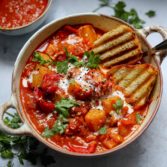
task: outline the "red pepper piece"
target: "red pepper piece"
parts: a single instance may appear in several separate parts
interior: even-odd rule
[[[52,102],[46,101],[43,99],[43,95],[42,91],[38,88],[35,88],[34,90],[34,94],[37,106],[40,110],[46,113],[49,113],[54,111],[55,107],[53,103]]]
[[[65,28],[64,29],[70,32],[77,34],[78,32],[79,31],[71,26],[67,25],[63,27]]]
[[[53,72],[54,73],[45,74],[43,79],[41,87],[44,92],[47,93],[54,93],[58,88],[57,84],[60,79],[61,75]]]
[[[94,141],[90,143],[87,147],[83,146],[78,146],[74,145],[69,142],[68,143],[69,150],[74,152],[81,153],[94,153],[96,149],[97,144],[96,141]]]

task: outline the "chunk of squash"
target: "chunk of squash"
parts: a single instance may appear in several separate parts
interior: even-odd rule
[[[33,74],[32,77],[32,86],[35,87],[39,87],[41,85],[44,75],[51,72],[47,67],[42,66],[38,64],[36,67],[36,71],[37,70],[40,72],[36,74]]]
[[[45,53],[52,57],[55,53],[56,51],[56,46],[55,46],[52,44],[50,42],[45,51]]]
[[[85,39],[88,40],[92,45],[97,38],[97,35],[95,31],[95,30],[92,25],[83,25],[85,26],[81,26],[78,30],[78,32],[79,36],[80,36]]]
[[[119,98],[120,100],[120,97],[116,96],[112,96],[114,97],[110,97],[102,100],[102,105],[104,110],[108,115],[113,109],[114,111],[113,103],[114,105]]]
[[[88,113],[87,113],[85,117],[85,121],[90,129],[93,131],[96,131],[100,129],[104,124],[106,119],[106,115],[104,110],[92,109],[90,109]]]
[[[39,53],[40,55],[44,60],[49,61],[47,60],[51,61],[52,60],[47,54],[40,52]]]

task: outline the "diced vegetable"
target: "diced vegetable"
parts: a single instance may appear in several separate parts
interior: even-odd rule
[[[136,117],[136,113],[134,112],[128,115],[124,118],[121,120],[121,123],[124,125],[134,125],[137,123],[136,120],[137,122]]]
[[[117,145],[115,141],[111,139],[104,139],[106,140],[102,141],[102,143],[107,149],[111,149]]]
[[[87,147],[83,146],[76,146],[74,145],[69,142],[68,143],[69,150],[73,152],[84,153],[91,153],[95,152],[97,144],[97,142],[96,141],[92,141]]]
[[[117,133],[112,133],[114,132],[110,133],[110,139],[111,137],[114,141],[115,142],[118,144],[122,143],[123,141],[123,137]]]
[[[124,137],[128,135],[131,131],[131,129],[129,127],[122,124],[118,125],[118,131],[120,135]]]
[[[42,90],[46,93],[52,94],[53,93],[58,89],[58,85],[57,85],[61,77],[61,75],[54,72],[50,72],[52,73],[48,73],[44,75],[41,86]]]
[[[56,50],[56,46],[52,45],[54,44],[49,43],[45,51],[45,53],[49,55],[51,57],[55,54]]]
[[[78,30],[77,32],[77,29],[72,27],[73,26],[67,25],[63,27],[65,28],[64,29],[70,32],[77,34]]]
[[[85,88],[85,90],[81,87],[82,86],[75,81],[72,81],[69,85],[68,90],[69,94],[73,95],[77,100],[83,100],[90,99],[92,95],[92,89],[89,89],[89,87],[87,91]]]
[[[32,86],[35,87],[39,87],[41,85],[44,75],[51,72],[48,68],[40,65],[37,65],[36,68],[39,72],[38,74],[33,74],[32,82]]]
[[[90,109],[88,113],[86,114],[85,119],[86,122],[88,126],[91,130],[96,131],[100,129],[104,124],[106,119],[105,111],[103,110],[94,109]]]
[[[47,64],[52,62],[52,60],[47,54],[40,52],[35,52],[34,55],[33,61],[36,62],[38,62],[42,65]]]
[[[116,102],[121,98],[117,96],[115,96],[107,98],[102,101],[102,105],[106,113],[109,114],[111,110],[115,110],[114,105],[115,103],[116,105]]]
[[[81,26],[78,30],[78,32],[79,36],[80,36],[84,39],[88,40],[89,42],[93,44],[93,42],[97,39],[97,35],[94,28],[92,27],[94,26],[88,25],[84,25],[86,26]]]

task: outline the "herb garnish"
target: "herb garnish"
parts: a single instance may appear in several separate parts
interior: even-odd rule
[[[20,164],[20,165],[24,165],[24,160],[26,160],[30,162],[35,165],[39,159],[41,161],[42,165],[46,167],[46,166],[52,163],[56,163],[55,162],[54,158],[50,155],[47,154],[47,148],[42,149],[38,150],[39,143],[35,138],[23,136],[14,136],[8,135],[2,132],[0,132],[0,157],[4,159],[8,159],[9,160],[7,163],[7,167],[13,167],[14,165],[13,159],[16,158],[17,158]],[[15,129],[21,126],[21,121],[18,114],[17,113],[13,114],[6,112],[7,115],[4,120],[4,123],[8,126]]]
[[[100,4],[99,2],[99,7],[94,10],[93,12],[95,12],[104,7],[106,7],[111,8],[114,12],[113,16],[117,17],[131,24],[136,28],[142,28],[144,23],[146,22],[140,18],[137,11],[133,8],[132,8],[129,10],[126,9],[126,3],[123,1],[118,1],[118,2],[114,4],[115,3],[110,3],[110,0],[99,0]],[[155,11],[149,10],[151,11],[146,12],[146,15],[149,17],[154,17],[155,15]]]
[[[156,15],[155,11],[151,10],[149,10],[149,11],[145,13],[149,18],[150,16],[150,18],[155,16]]]
[[[78,105],[79,104],[75,101],[71,99],[63,99],[61,100],[55,104],[55,107],[59,114],[59,115],[55,123],[51,129],[48,127],[45,129],[42,135],[47,138],[50,137],[51,137],[56,134],[62,134],[64,133],[66,128],[68,124],[68,122],[67,118],[69,115],[69,109],[73,107],[74,106]]]
[[[98,55],[95,55],[93,51],[89,52],[86,52],[82,55],[87,57],[87,61],[86,62],[80,61],[79,61],[78,57],[75,56],[68,52],[68,51],[65,47],[64,51],[65,49],[66,56],[66,60],[62,61],[58,61],[56,64],[58,73],[61,73],[66,74],[68,70],[68,62],[72,64],[77,67],[80,67],[85,66],[89,68],[97,68],[99,63],[100,63],[100,59]]]
[[[32,61],[37,62],[38,62],[42,65],[52,62],[50,60],[46,60],[41,56],[39,52],[34,52],[34,57]]]
[[[73,107],[78,105],[78,104],[75,100],[69,99],[65,98],[67,99],[62,99],[62,100],[56,103],[55,107],[57,111],[65,117],[68,117],[69,115],[69,109]]]
[[[86,63],[86,67],[91,68],[97,68],[100,62],[100,59],[98,55],[95,55],[93,51],[89,52],[85,52],[84,55],[86,55],[88,59],[88,61]]]
[[[118,99],[114,105],[113,103],[113,106],[115,110],[116,113],[119,114],[120,114],[120,110],[122,109],[123,105],[123,101],[120,99]]]
[[[99,129],[99,134],[104,135],[102,134],[106,134],[107,130],[106,126],[104,126]]]
[[[43,136],[47,138],[51,137],[56,134],[63,134],[68,124],[68,120],[62,115],[60,114],[58,118],[52,128],[50,129],[47,127],[42,134]]]
[[[142,123],[143,117],[139,114],[141,113],[136,113],[136,120],[137,124],[141,125],[140,124]]]
[[[66,74],[68,70],[68,61],[66,60],[64,61],[60,61],[56,63],[57,71],[59,73],[61,73]]]

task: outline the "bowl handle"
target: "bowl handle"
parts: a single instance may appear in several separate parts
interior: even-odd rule
[[[6,133],[13,135],[19,135],[28,134],[32,134],[32,133],[28,126],[27,126],[24,122],[20,128],[16,129],[11,128],[4,124],[3,117],[5,113],[9,108],[13,108],[16,109],[15,105],[14,104],[14,99],[11,95],[11,98],[6,102],[0,106],[0,130],[5,132]]]
[[[146,27],[142,29],[138,30],[141,35],[145,38],[149,35],[154,32],[156,32],[160,34],[162,36],[163,40],[167,39],[167,29],[163,27],[159,26],[148,26],[150,27]],[[155,55],[155,57],[159,63],[160,64],[161,64],[163,60],[166,56],[167,54],[166,55],[167,51],[165,50],[160,50],[162,51],[157,51]]]

